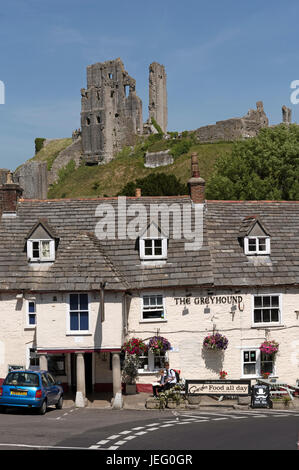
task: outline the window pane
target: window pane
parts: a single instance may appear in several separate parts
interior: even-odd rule
[[[28,309],[29,313],[34,313],[35,311],[35,302],[29,302],[28,305]]]
[[[259,238],[258,241],[259,247],[259,251],[266,251],[266,238]]]
[[[88,310],[88,294],[80,294],[80,308],[81,312],[83,310]]]
[[[164,318],[164,314],[163,310],[145,310],[143,313],[143,318],[146,319],[151,319]]]
[[[36,315],[34,314],[29,314],[29,325],[35,325],[36,323]]]
[[[144,240],[144,244],[145,248],[152,248],[152,240]]]
[[[256,239],[249,239],[248,242],[248,247],[249,251],[256,251]]]
[[[143,298],[143,302],[144,306],[148,306],[149,304],[149,297],[148,296],[144,296]]]
[[[70,330],[78,330],[79,328],[79,324],[78,313],[77,313],[74,312],[70,314]]]
[[[156,305],[156,297],[155,296],[151,296],[150,299],[150,305]]]
[[[278,307],[279,305],[279,296],[272,296],[271,299],[271,303],[272,307]]]
[[[263,312],[263,322],[270,322],[270,310],[268,309],[264,309]]]
[[[86,312],[82,313],[80,313],[80,330],[86,330],[90,329],[88,327],[88,313]]]
[[[156,302],[158,306],[162,306],[163,304],[163,296],[157,296],[157,298]]]
[[[152,247],[148,248],[145,248],[145,255],[147,256],[151,256],[153,251],[152,248]]]
[[[263,301],[263,307],[270,307],[270,298],[271,300],[270,296],[264,296],[262,297]]]
[[[41,244],[42,257],[45,258],[50,258],[50,242],[48,241],[42,241]]]
[[[271,309],[271,321],[274,322],[278,322],[279,320],[279,309]]]
[[[255,363],[247,363],[245,364],[244,365],[244,375],[255,375],[256,371],[256,367]]]
[[[33,258],[38,258],[40,257],[39,242],[33,242],[32,245],[32,254]]]
[[[79,310],[78,299],[78,294],[70,294],[70,310],[77,310],[75,311]]]
[[[259,309],[255,309],[254,312],[254,322],[257,323],[262,321],[261,310]]]
[[[257,307],[261,307],[262,305],[262,297],[258,296],[257,295],[254,299],[254,306]]]

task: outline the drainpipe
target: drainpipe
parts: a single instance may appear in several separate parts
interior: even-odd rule
[[[105,295],[104,290],[106,286],[106,282],[101,282],[100,285],[100,303],[101,319],[102,324],[105,320]]]

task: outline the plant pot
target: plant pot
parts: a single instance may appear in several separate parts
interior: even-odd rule
[[[136,388],[136,384],[126,384],[126,395],[135,395],[137,393]]]

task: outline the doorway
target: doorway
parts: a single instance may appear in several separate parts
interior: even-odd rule
[[[93,393],[93,385],[92,376],[93,376],[92,369],[93,371],[92,364],[92,360],[93,354],[91,353],[84,353],[84,357],[85,377],[85,383],[86,395],[89,394]],[[76,355],[75,353],[71,353],[71,389],[74,394],[76,391],[77,386],[76,361]]]

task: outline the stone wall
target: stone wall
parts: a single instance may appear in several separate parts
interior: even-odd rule
[[[19,183],[23,191],[23,197],[29,199],[46,199],[48,190],[48,178],[47,163],[34,160],[27,162],[17,169],[14,173],[13,178],[15,182]]]
[[[149,67],[149,119],[154,118],[165,134],[167,131],[168,118],[167,97],[166,77],[165,67],[157,62],[153,62]]]
[[[231,141],[246,138],[253,137],[257,135],[261,128],[269,126],[269,122],[263,107],[263,103],[260,101],[256,103],[257,108],[254,110],[250,109],[246,115],[240,118],[234,118],[217,122],[213,125],[204,126],[199,128],[195,131],[198,139],[200,142]]]
[[[165,150],[167,151],[153,152],[147,152],[145,156],[145,162],[144,166],[149,168],[153,168],[167,165],[172,164],[174,160],[172,155],[170,154],[170,150]]]
[[[136,141],[136,135],[142,133],[143,124],[142,115],[142,103],[135,90],[136,84],[135,80],[125,71],[122,61],[119,59],[94,64],[87,67],[87,89],[81,89],[81,128],[83,155],[84,161],[88,164],[94,164],[107,163],[125,146],[134,145]]]

